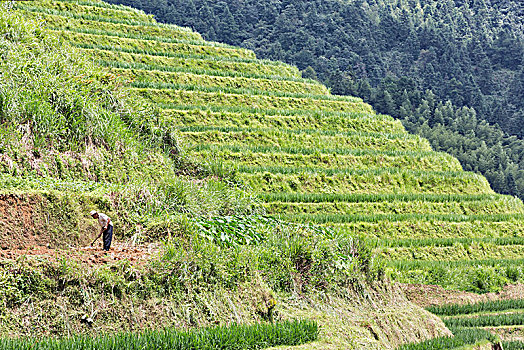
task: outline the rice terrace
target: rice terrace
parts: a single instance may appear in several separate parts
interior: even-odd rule
[[[361,98],[334,94],[319,81],[307,78],[297,67],[282,62],[258,59],[252,50],[206,40],[190,28],[160,22],[141,10],[97,0],[1,1],[0,6],[0,185],[1,234],[0,239],[0,349],[452,349],[524,349],[524,204],[517,196],[497,194],[484,176],[464,170],[457,157],[435,150],[426,138],[407,132],[400,120],[379,113]]]

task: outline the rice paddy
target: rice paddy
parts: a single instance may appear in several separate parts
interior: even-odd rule
[[[29,16],[43,18],[47,27],[60,33],[60,37],[108,68],[111,73],[124,79],[134,92],[156,103],[162,110],[162,119],[158,128],[174,128],[181,134],[188,155],[216,170],[218,177],[225,173],[248,186],[259,195],[267,214],[292,221],[322,224],[331,227],[338,234],[365,237],[375,248],[375,252],[386,260],[386,274],[399,282],[438,284],[446,288],[482,292],[496,291],[506,284],[524,282],[524,205],[519,199],[495,194],[482,176],[463,171],[458,161],[449,155],[433,152],[427,140],[407,133],[399,122],[390,117],[376,114],[370,106],[357,98],[331,95],[327,88],[313,81],[302,78],[297,68],[282,63],[257,59],[252,51],[204,41],[200,35],[185,28],[157,23],[148,15],[123,7],[87,0],[47,1],[41,2],[19,2],[15,5]],[[431,310],[442,315],[455,334],[455,338],[442,338],[415,345],[406,345],[401,349],[448,349],[493,340],[492,334],[482,328],[524,324],[524,314],[520,313],[466,317],[448,317],[454,315],[523,308],[520,301]],[[504,344],[506,349],[522,349],[522,343],[509,339]]]

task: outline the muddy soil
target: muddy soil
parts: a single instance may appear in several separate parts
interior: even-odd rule
[[[55,262],[65,259],[72,260],[86,264],[90,266],[126,260],[134,264],[145,264],[160,253],[160,245],[156,243],[136,245],[134,246],[127,242],[113,242],[109,252],[103,252],[101,244],[95,244],[95,246],[75,247],[65,247],[62,249],[56,249],[44,246],[40,246],[36,245],[28,249],[18,249],[0,250],[0,260],[15,260],[24,257],[29,257],[40,258]]]

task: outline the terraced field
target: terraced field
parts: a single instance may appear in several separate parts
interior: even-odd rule
[[[268,215],[299,222],[312,222],[333,227],[336,233],[362,236],[375,246],[376,253],[385,258],[389,275],[399,282],[437,284],[450,288],[481,292],[495,290],[508,283],[521,281],[524,277],[524,205],[520,200],[494,193],[484,177],[463,171],[458,161],[449,155],[433,151],[426,140],[407,133],[399,121],[375,113],[371,107],[358,98],[331,95],[325,87],[317,82],[302,78],[296,68],[282,63],[255,59],[253,52],[203,40],[199,34],[171,25],[158,24],[150,17],[140,12],[94,0],[62,1],[37,1],[16,4],[28,16],[44,20],[47,27],[106,67],[115,75],[124,78],[136,93],[152,100],[162,108],[162,118],[158,124],[176,127],[183,138],[187,153],[197,160],[237,173],[237,177],[258,193]],[[522,313],[508,315],[514,324],[523,325]],[[459,321],[445,320],[452,326],[465,326],[469,317]],[[499,327],[496,323],[485,321],[481,327]]]
[[[446,325],[455,334],[455,338],[443,337],[421,343],[402,346],[401,349],[406,350],[435,349],[447,349],[472,344],[479,346],[486,343],[500,343],[505,350],[524,349],[524,329],[522,325],[524,321],[524,299],[501,299],[503,300],[488,301],[470,304],[450,304],[442,306],[428,307],[428,311],[440,316]]]
[[[374,242],[377,253],[387,259],[389,275],[402,282],[438,283],[447,287],[483,291],[499,287],[507,282],[520,280],[522,276],[524,207],[519,199],[495,194],[484,177],[462,171],[459,161],[448,155],[431,151],[428,141],[407,133],[399,122],[388,116],[378,115],[358,98],[331,95],[324,86],[314,81],[302,79],[297,68],[278,62],[258,60],[251,51],[205,41],[200,35],[184,28],[156,23],[152,18],[138,11],[97,1],[47,1],[23,2],[17,6],[30,17],[44,19],[47,27],[127,81],[137,93],[158,103],[163,109],[161,125],[177,126],[187,146],[187,152],[199,161],[218,164],[223,168],[237,171],[238,177],[259,193],[268,214],[296,221],[313,222],[334,227],[338,232],[361,235]],[[482,275],[487,268],[496,279],[496,283],[484,283]]]

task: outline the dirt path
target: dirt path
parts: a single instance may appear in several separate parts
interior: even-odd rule
[[[101,245],[82,247],[68,247],[64,249],[55,249],[47,247],[35,246],[29,249],[18,249],[0,250],[0,260],[15,260],[23,256],[30,257],[38,257],[53,261],[59,261],[63,259],[70,259],[90,265],[102,264],[126,260],[134,264],[144,264],[153,257],[158,255],[160,251],[160,245],[154,243],[137,245],[133,246],[126,242],[113,242],[109,252],[102,251]]]
[[[489,301],[524,298],[524,284],[508,285],[502,291],[495,293],[478,294],[469,292],[457,291],[449,291],[439,286],[433,285],[407,284],[399,284],[400,288],[404,291],[409,300],[419,306],[424,307],[449,304],[462,304],[475,303]]]

